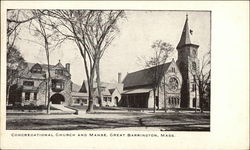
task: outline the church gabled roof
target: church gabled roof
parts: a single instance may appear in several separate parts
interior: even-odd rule
[[[190,45],[188,44],[196,45],[191,42],[190,33],[193,31],[189,29],[188,19],[188,15],[186,15],[186,20],[183,28],[181,37],[179,42],[177,46],[177,49],[180,48],[185,45]]]
[[[149,68],[141,70],[135,72],[129,73],[127,75],[123,81],[124,87],[124,89],[134,88],[141,87],[148,87],[146,86],[152,87],[152,84],[153,86],[155,80],[154,75],[157,67],[152,67],[150,68]],[[158,77],[158,79],[162,77],[164,73],[169,67],[171,63],[172,62],[170,62],[158,66],[159,72],[157,75]]]

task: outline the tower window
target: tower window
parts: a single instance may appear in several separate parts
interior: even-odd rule
[[[196,50],[194,48],[193,50],[192,53],[193,51],[193,56],[196,56],[197,54]]]
[[[192,62],[192,69],[195,70],[197,69],[196,63],[194,62]]]
[[[175,68],[173,66],[172,68],[172,72],[175,72]]]

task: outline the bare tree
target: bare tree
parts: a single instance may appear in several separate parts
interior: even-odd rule
[[[35,16],[29,16],[26,14],[26,10],[10,9],[8,9],[7,12],[7,47],[8,49],[13,47],[15,42],[17,38],[21,28],[19,27],[23,24],[29,22],[34,19],[35,19]]]
[[[93,110],[94,101],[93,103],[93,99],[94,91],[93,82],[94,84],[95,71],[98,75],[97,80],[100,84],[99,66],[100,60],[105,50],[110,44],[114,38],[114,31],[117,30],[116,23],[117,19],[121,17],[124,12],[122,11],[103,11],[81,10],[47,10],[46,14],[52,16],[59,20],[59,24],[54,24],[54,28],[64,36],[69,39],[74,41],[78,48],[84,63],[84,67],[87,79],[88,85],[89,103],[87,111],[90,114]],[[81,87],[85,86],[84,81]]]
[[[150,74],[152,75],[153,83],[152,87],[153,91],[154,99],[154,112],[156,112],[156,99],[157,99],[156,95],[160,95],[159,94],[159,83],[162,78],[164,71],[164,65],[166,61],[172,53],[174,49],[172,45],[161,40],[158,40],[154,42],[151,47],[152,47],[153,51],[153,56],[152,56],[148,59],[144,57],[140,58],[138,58],[140,62],[141,61],[143,60],[146,65],[144,65],[148,68],[151,67],[155,67],[151,70]],[[158,93],[156,93],[157,91]]]
[[[191,74],[192,74],[195,85],[196,86],[194,87],[198,87],[199,98],[200,100],[200,105],[201,113],[203,112],[204,108],[205,98],[206,100],[205,96],[208,95],[210,99],[210,86],[211,68],[211,55],[210,50],[209,52],[205,54],[202,58],[201,63],[201,67],[199,67],[195,65],[190,65],[191,69],[189,69]],[[195,88],[195,93],[197,89]]]
[[[50,16],[44,15],[43,10],[31,10],[31,12],[33,15],[35,19],[33,19],[29,26],[29,29],[31,33],[33,33],[34,36],[38,38],[38,41],[32,41],[43,47],[44,51],[45,50],[47,62],[47,65],[48,77],[45,73],[45,76],[47,80],[47,113],[50,114],[50,94],[51,80],[50,53],[53,50],[60,44],[65,40],[63,39],[58,38],[58,36],[57,32],[51,25],[52,20],[51,20]]]
[[[119,30],[117,23],[118,19],[124,18],[126,16],[125,15],[124,11],[93,11],[91,16],[90,18],[89,25],[86,26],[86,33],[87,37],[90,42],[91,47],[95,48],[96,62],[96,69],[95,67],[96,73],[96,79],[98,94],[98,100],[101,107],[102,105],[102,96],[100,86],[101,79],[100,78],[100,62],[103,55],[108,46],[109,46],[114,39],[116,35]]]

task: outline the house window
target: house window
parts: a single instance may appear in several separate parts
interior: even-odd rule
[[[37,100],[37,93],[34,93],[34,100]]]
[[[76,99],[75,102],[75,104],[79,104],[80,103],[80,99]]]
[[[34,86],[34,81],[24,81],[23,84],[25,86]]]
[[[41,73],[41,69],[39,68],[33,68],[32,71],[32,73]]]
[[[107,102],[107,97],[104,97],[104,101]]]
[[[63,70],[59,69],[61,70],[58,69],[56,71],[55,69],[55,74],[62,75],[63,75]]]
[[[82,100],[84,104],[87,104],[87,99],[84,99]]]
[[[108,101],[111,102],[111,97],[108,97]]]
[[[25,100],[29,100],[30,98],[30,92],[26,92],[25,95]]]
[[[62,82],[57,82],[55,85],[55,87],[59,89],[63,89],[64,85]]]
[[[105,91],[105,87],[100,87],[101,92],[104,92]]]
[[[54,79],[53,81],[52,79],[52,88],[55,89],[64,89],[64,82],[62,80],[58,80]]]

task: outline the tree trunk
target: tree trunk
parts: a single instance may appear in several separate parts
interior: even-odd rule
[[[203,83],[202,85],[201,81],[199,81],[199,92],[200,104],[200,108],[202,114],[203,112]]]
[[[48,88],[47,87],[48,93],[48,97],[47,100],[48,98],[47,110],[47,114],[50,114],[50,86],[51,86],[50,82],[51,78],[50,69],[50,64],[49,59],[50,61],[49,56],[49,49],[47,39],[45,39],[45,48],[47,59],[47,64],[48,70],[47,68],[48,72],[48,78],[47,82]]]
[[[6,105],[10,104],[9,103],[9,97],[10,89],[10,85],[7,85],[6,94]]]
[[[100,107],[102,107],[102,103],[103,99],[101,92],[100,85],[101,81],[100,80],[100,59],[97,59],[96,66],[96,80],[97,84],[98,96],[98,101],[100,105]]]
[[[204,110],[203,105],[203,97],[201,97],[200,100],[200,106],[201,112],[202,114]],[[202,94],[202,96],[203,96],[203,95]]]
[[[47,86],[48,84],[47,91],[48,96],[47,99],[48,99],[47,102],[48,100],[47,107],[47,114],[50,114],[50,77],[48,77],[47,84],[48,82]],[[48,71],[49,71],[49,70],[48,69]],[[50,75],[49,74],[49,76],[50,76]]]
[[[94,104],[93,97],[93,81],[94,75],[91,75],[89,79],[88,86],[89,91],[88,89],[89,93],[88,91],[89,97],[89,103],[88,107],[86,111],[88,113],[92,113],[94,109],[93,108]]]
[[[154,111],[153,111],[155,114],[156,110],[156,89],[154,87],[153,91],[154,101]]]

